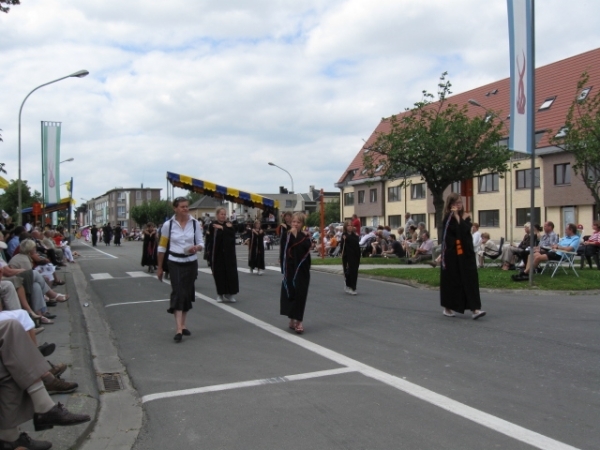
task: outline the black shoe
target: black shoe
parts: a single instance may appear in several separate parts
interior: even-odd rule
[[[24,432],[22,432],[19,437],[16,441],[9,442],[0,440],[0,448],[3,450],[13,450],[21,447],[25,448],[29,450],[46,450],[52,448],[52,443],[45,441],[38,441],[34,440]]]
[[[52,301],[47,301],[46,304],[47,307],[56,307],[57,305],[57,301],[56,301],[50,300]]]
[[[48,319],[54,319],[58,316],[57,315],[49,313],[50,312],[47,312],[42,315]]]
[[[183,329],[182,331],[182,335],[185,336],[191,336],[191,332],[187,329]]]
[[[56,347],[54,343],[45,343],[39,346],[38,345],[38,349],[43,356],[46,357],[50,356],[55,350],[55,346]]]
[[[34,427],[36,431],[39,431],[53,428],[53,426],[69,426],[87,422],[91,420],[90,416],[86,414],[77,414],[69,412],[61,403],[57,403],[52,409],[45,413],[35,413],[33,419]]]
[[[182,333],[178,333],[174,336],[174,340],[179,343],[180,342],[182,341]]]

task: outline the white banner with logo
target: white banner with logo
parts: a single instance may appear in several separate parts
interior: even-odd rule
[[[61,122],[48,122],[42,121],[42,165],[43,189],[44,201],[46,205],[60,202],[60,172],[59,174],[60,152]]]

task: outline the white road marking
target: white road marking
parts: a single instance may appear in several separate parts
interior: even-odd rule
[[[250,387],[259,386],[269,384],[281,383],[335,375],[352,372],[355,372],[355,369],[345,367],[336,369],[326,370],[308,373],[253,380],[242,382],[238,382],[202,387],[161,393],[151,394],[142,397],[142,403],[146,403],[154,400],[213,392]]]
[[[228,304],[218,303],[214,299],[196,291],[196,296],[217,307],[280,338],[295,344],[314,353],[373,379],[377,380],[408,394],[440,408],[512,438],[544,450],[578,450],[577,448],[553,439],[536,432],[469,406],[393,375],[387,373],[295,335],[267,323],[234,308]]]
[[[84,243],[82,244],[85,245],[91,249],[115,259],[118,259],[118,257],[105,252],[101,251],[94,247]]]
[[[201,268],[197,270],[199,271],[199,272],[208,274],[212,275],[212,270],[208,268]]]
[[[97,274],[92,274],[90,275],[93,281],[94,280],[100,280],[111,279],[114,277],[108,273],[95,273]]]
[[[281,268],[278,266],[266,266],[266,269],[269,270],[270,270],[274,271],[282,273],[281,272]]]
[[[149,303],[162,302],[170,301],[170,299],[160,299],[156,300],[140,301],[128,302],[116,303],[105,305],[105,309],[106,308],[114,306],[119,306],[137,304]]]
[[[139,271],[135,271],[133,272],[126,272],[129,276],[134,278],[145,277],[155,277],[154,275],[147,272]]]

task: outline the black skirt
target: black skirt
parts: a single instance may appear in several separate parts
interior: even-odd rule
[[[176,311],[181,311],[186,312],[192,309],[192,304],[195,300],[195,283],[198,273],[198,264],[197,260],[181,263],[168,260],[168,264],[172,289],[170,300],[170,308],[166,311],[172,314]]]

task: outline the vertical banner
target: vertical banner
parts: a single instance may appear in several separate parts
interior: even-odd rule
[[[42,121],[42,169],[43,189],[44,201],[46,205],[60,202],[60,177],[59,170],[60,150],[61,122],[48,122]]]
[[[509,37],[510,47],[510,73],[511,85],[510,100],[511,98],[509,149],[516,151],[529,153],[533,151],[531,144],[534,131],[534,110],[533,106],[534,98],[534,33],[533,0],[507,0],[508,4]]]

